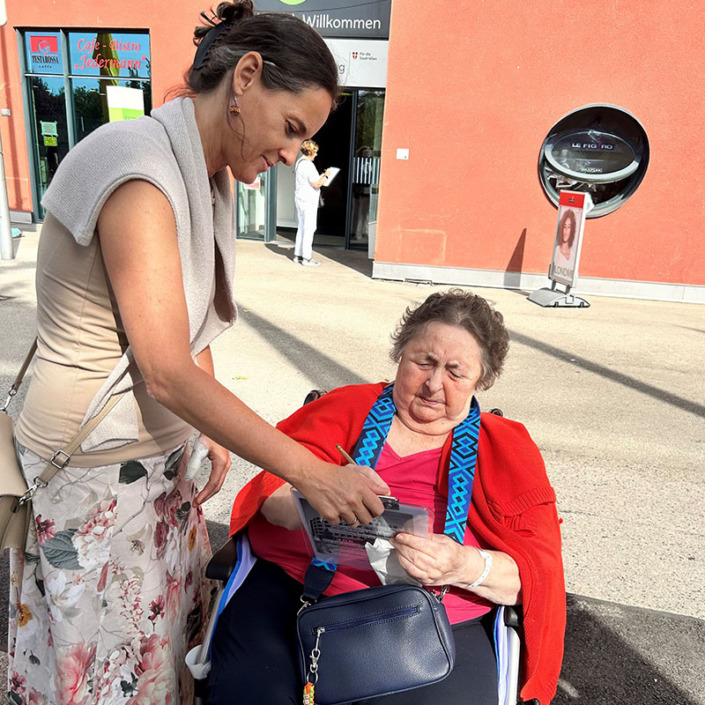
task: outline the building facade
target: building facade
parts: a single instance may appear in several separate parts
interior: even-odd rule
[[[43,220],[42,197],[61,159],[75,143],[105,122],[138,117],[167,100],[171,89],[179,88],[193,56],[192,32],[199,19],[198,8],[182,0],[159,7],[129,0],[119,4],[100,2],[91,6],[69,1],[51,13],[39,5],[7,0],[8,24],[0,29],[0,51],[4,75],[0,89],[1,124],[11,217],[19,223]],[[321,147],[319,167],[336,166],[341,172],[326,190],[325,206],[320,210],[317,244],[362,248],[368,248],[368,222],[376,218],[391,0],[382,0],[351,7],[337,7],[324,0],[305,0],[305,4],[268,0],[259,0],[257,10],[295,13],[323,34],[338,63],[343,90],[338,107],[316,138]],[[238,237],[268,241],[284,233],[293,237],[296,227],[293,169],[280,165],[250,185],[237,184]]]
[[[342,171],[325,193],[315,244],[370,249],[374,277],[533,290],[547,285],[557,228],[557,188],[590,191],[597,201],[610,197],[616,207],[588,215],[581,243],[577,292],[705,302],[705,203],[691,186],[705,166],[699,129],[705,117],[699,73],[705,17],[681,2],[646,8],[636,0],[569,6],[541,3],[386,0],[350,4],[319,0],[259,0],[259,10],[294,12],[322,32],[338,61],[344,88],[341,105],[315,139],[320,145],[317,167],[337,166]],[[41,195],[66,151],[92,129],[109,120],[132,118],[161,104],[179,84],[193,57],[192,34],[200,8],[179,0],[164,5],[135,2],[85,4],[71,0],[55,5],[7,0],[7,25],[0,29],[0,119],[9,201],[14,221],[41,221]],[[281,165],[253,185],[238,185],[238,236],[267,240],[295,229],[292,170]],[[558,147],[561,139],[578,153],[584,177],[553,177],[551,155],[561,162]],[[590,149],[617,164],[614,144],[631,156],[614,168],[623,176],[633,166],[637,175],[609,182],[609,167],[597,166]],[[620,123],[619,113],[629,117],[643,130],[641,142]],[[573,133],[557,134],[555,128],[574,115]],[[601,107],[617,119],[604,124]]]
[[[555,123],[582,106],[597,104],[619,106],[637,118],[648,136],[651,157],[642,183],[619,209],[585,223],[577,291],[670,300],[705,302],[705,201],[696,187],[705,171],[703,82],[701,77],[705,15],[681,0],[647,7],[636,0],[567,3],[441,0],[437,2],[393,2],[392,7],[374,277],[531,289],[546,286],[557,224],[557,210],[543,189],[539,172],[542,144]]]

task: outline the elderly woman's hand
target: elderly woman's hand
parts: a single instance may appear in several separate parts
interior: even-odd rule
[[[430,534],[425,538],[409,534],[403,533],[397,535],[391,542],[397,551],[400,565],[408,574],[426,586],[442,586],[456,583],[469,582],[465,578],[468,571],[468,548],[459,544],[444,534]]]
[[[486,563],[477,548],[461,545],[445,535],[432,534],[425,538],[407,534],[398,534],[391,542],[396,549],[401,567],[411,576],[426,586],[436,586],[453,585],[466,589],[484,574]],[[491,567],[478,587],[472,588],[472,592],[479,596],[497,604],[513,605],[521,602],[521,580],[516,562],[507,554],[500,551],[489,551],[492,556]]]

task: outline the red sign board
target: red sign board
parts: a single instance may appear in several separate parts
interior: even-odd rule
[[[46,55],[52,53],[58,53],[58,37],[54,36],[43,36],[31,35],[30,40],[30,48],[32,53],[38,53]]]
[[[577,208],[584,208],[585,194],[576,192],[565,191],[561,191],[559,199],[559,207],[561,206]]]
[[[578,276],[578,270],[586,213],[593,208],[592,198],[588,193],[563,190],[559,194],[558,223],[552,260],[549,272],[549,278],[566,286],[574,287]]]

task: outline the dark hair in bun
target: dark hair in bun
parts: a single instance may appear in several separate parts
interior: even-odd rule
[[[198,46],[194,62],[185,77],[188,90],[193,94],[206,93],[214,90],[228,73],[233,70],[242,56],[251,51],[258,52],[263,58],[262,81],[265,88],[291,91],[296,93],[308,88],[324,88],[335,99],[338,94],[338,69],[332,54],[318,32],[300,19],[287,13],[255,13],[252,0],[236,0],[232,2],[221,2],[212,14],[200,13],[204,23],[194,30],[194,43]]]

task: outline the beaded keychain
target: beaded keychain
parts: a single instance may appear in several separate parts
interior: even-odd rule
[[[310,681],[305,684],[303,695],[303,705],[314,705],[314,684]]]

